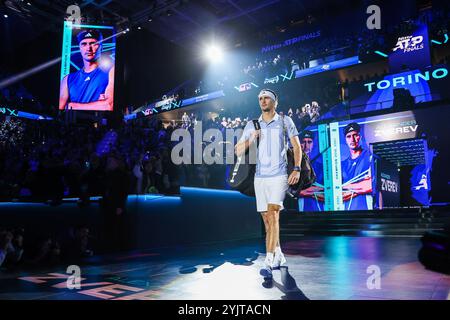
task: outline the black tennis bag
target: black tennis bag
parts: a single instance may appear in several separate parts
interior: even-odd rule
[[[246,150],[245,154],[237,158],[237,162],[228,169],[230,169],[228,174],[227,181],[228,185],[233,189],[238,191],[245,195],[253,197],[255,196],[254,185],[254,178],[256,170],[256,164],[250,164],[249,157],[249,149]],[[257,119],[252,121],[255,127],[255,130],[260,130],[260,125]],[[257,147],[259,144],[259,138],[257,138]]]
[[[301,191],[309,188],[315,183],[316,179],[316,175],[309,158],[307,154],[302,150],[302,156],[300,176],[299,182],[296,185],[290,186],[287,192],[288,195],[294,198],[298,198]],[[294,153],[292,149],[288,147],[287,152],[288,164],[287,169],[289,175],[292,172],[294,167]]]
[[[316,179],[316,175],[308,155],[301,148],[302,155],[302,159],[300,169],[300,178],[298,183],[289,187],[287,193],[290,196],[297,199],[299,196],[301,191],[309,188],[315,183]],[[283,137],[286,149],[286,153],[287,169],[288,176],[292,173],[295,165],[295,160],[294,153],[293,149],[289,147],[289,145],[286,140],[286,132],[285,119],[283,116]]]

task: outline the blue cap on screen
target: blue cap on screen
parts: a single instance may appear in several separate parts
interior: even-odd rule
[[[348,133],[352,131],[355,131],[360,132],[360,125],[358,124],[359,123],[353,122],[349,124],[344,128],[344,134],[346,135]]]
[[[77,39],[78,43],[79,43],[85,39],[94,39],[98,41],[96,42],[101,42],[103,39],[103,37],[100,31],[89,29],[91,30],[84,30],[79,33],[78,32]]]

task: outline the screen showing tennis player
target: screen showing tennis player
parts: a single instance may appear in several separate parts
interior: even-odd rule
[[[114,103],[114,83],[115,49],[115,33],[113,27],[80,25],[72,25],[66,22],[64,30],[62,62],[59,108],[61,110],[113,111]]]

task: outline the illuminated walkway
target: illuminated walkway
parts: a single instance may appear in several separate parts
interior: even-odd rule
[[[0,273],[0,299],[225,299],[312,299],[450,299],[450,276],[426,270],[417,260],[417,252],[420,247],[420,240],[410,238],[327,237],[290,240],[286,239],[283,243],[290,267],[274,273],[274,282],[266,282],[259,276],[258,269],[264,258],[260,253],[263,248],[260,240],[230,242],[225,244],[146,251],[92,259],[89,264],[81,267],[81,289],[67,290],[65,266],[40,270]],[[374,273],[367,273],[369,267],[381,270],[380,289],[368,289],[368,279]],[[371,277],[369,284],[376,285]]]

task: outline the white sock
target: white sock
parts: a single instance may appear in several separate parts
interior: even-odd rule
[[[275,254],[279,254],[277,255],[283,254],[280,246],[277,246],[275,249]]]
[[[270,252],[269,251],[266,255],[265,262],[267,265],[272,266],[274,258],[274,254]]]
[[[286,259],[283,254],[280,247],[276,247],[275,253],[276,257],[276,261],[274,263],[281,265],[286,263]]]

